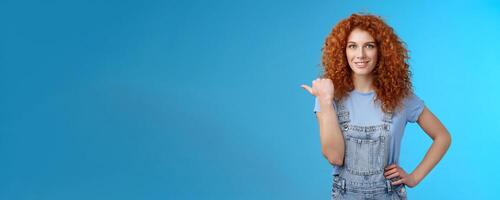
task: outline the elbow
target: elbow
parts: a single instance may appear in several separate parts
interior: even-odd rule
[[[341,159],[338,157],[334,157],[332,156],[331,158],[327,158],[329,163],[332,165],[338,166],[342,166],[343,164],[343,159]]]
[[[448,149],[451,145],[451,135],[447,132],[444,134],[439,135],[439,137],[434,140],[438,141],[438,143],[442,144],[442,146],[446,149]]]
[[[342,166],[344,161],[344,157],[341,152],[329,152],[328,149],[324,148],[323,148],[322,152],[324,157],[326,158],[331,165]]]
[[[446,141],[445,139],[447,146],[446,145],[447,150],[451,145],[451,143],[452,139],[451,136],[448,132],[446,135]]]

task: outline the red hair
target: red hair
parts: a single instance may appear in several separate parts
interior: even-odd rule
[[[369,32],[375,40],[378,50],[378,61],[372,72],[374,85],[376,94],[376,100],[381,102],[383,112],[393,112],[401,105],[404,98],[412,92],[411,75],[407,61],[408,57],[408,53],[403,43],[395,33],[392,28],[385,23],[380,17],[372,15],[366,15],[352,14],[351,16],[339,22],[328,35],[322,48],[322,65],[324,70],[322,77],[331,79],[335,87],[334,99],[338,101],[343,99],[354,87],[352,76],[352,71],[349,66],[346,56],[346,51],[347,39],[352,30],[356,28]]]

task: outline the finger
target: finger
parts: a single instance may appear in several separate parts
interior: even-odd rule
[[[386,170],[384,174],[384,175],[388,175],[394,173],[398,171],[398,168],[392,168],[394,169]]]
[[[387,176],[395,173],[398,172],[397,168],[389,170],[384,173],[384,176]]]
[[[396,164],[392,164],[388,166],[384,169],[387,170],[389,170],[398,166]]]
[[[398,185],[402,184],[404,179],[399,179],[399,180],[392,182],[391,185]]]
[[[397,177],[399,177],[400,173],[399,175],[399,172],[395,172],[397,173],[394,173],[388,176],[386,176],[387,179],[391,179]]]
[[[301,85],[301,87],[308,91],[312,96],[313,94],[312,88],[306,85]]]
[[[386,170],[393,168],[398,166],[396,164],[392,164],[385,167]]]

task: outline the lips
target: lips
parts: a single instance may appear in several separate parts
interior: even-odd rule
[[[366,65],[370,62],[368,61],[357,61],[359,62],[354,62],[355,65],[361,67],[367,66]]]

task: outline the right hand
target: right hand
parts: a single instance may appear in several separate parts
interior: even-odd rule
[[[322,100],[333,100],[334,94],[334,86],[332,80],[327,78],[318,78],[312,81],[312,88],[307,85],[301,85],[301,87],[305,89],[307,91],[312,95]]]

